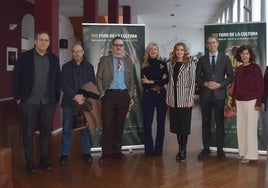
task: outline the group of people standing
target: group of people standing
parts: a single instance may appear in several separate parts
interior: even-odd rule
[[[120,37],[115,37],[112,41],[111,54],[101,57],[98,64],[98,70],[95,78],[94,67],[84,59],[84,50],[81,44],[77,44],[73,45],[71,50],[72,56],[72,60],[64,64],[60,72],[59,58],[47,50],[50,44],[50,35],[45,31],[41,31],[36,33],[34,41],[34,48],[21,54],[15,65],[13,73],[13,94],[21,112],[24,154],[26,161],[26,172],[32,174],[36,173],[34,145],[34,137],[37,124],[40,132],[39,138],[40,156],[39,165],[44,171],[53,169],[48,161],[48,149],[56,106],[60,99],[61,91],[64,93],[61,102],[61,106],[63,110],[63,122],[61,139],[60,160],[60,164],[64,164],[68,162],[71,143],[71,136],[74,119],[74,103],[78,105],[84,105],[89,97],[97,100],[101,99],[102,139],[102,155],[99,160],[100,164],[109,162],[112,158],[125,159],[126,157],[121,151],[124,124],[130,101],[134,94],[134,74],[133,65],[130,59],[125,56],[124,45],[124,40]],[[92,132],[87,126],[86,128],[81,129],[80,135],[83,155],[82,156],[86,162],[92,163],[91,148],[91,138]],[[98,92],[86,91],[84,87],[87,83],[91,83],[97,88]]]
[[[123,130],[126,116],[131,98],[134,96],[134,74],[132,61],[125,55],[124,46],[124,40],[120,37],[115,37],[112,41],[111,53],[100,58],[97,71],[96,78],[93,66],[84,59],[84,50],[81,44],[72,45],[72,60],[64,64],[61,72],[58,57],[47,50],[50,44],[50,38],[48,32],[42,31],[36,33],[34,41],[35,46],[32,50],[22,53],[16,62],[13,74],[13,94],[21,113],[24,151],[26,162],[26,171],[32,174],[36,173],[34,158],[34,136],[36,127],[39,123],[40,157],[40,167],[45,170],[51,170],[52,168],[48,161],[48,148],[56,105],[59,101],[61,91],[63,91],[61,106],[63,110],[63,127],[61,139],[61,152],[60,163],[64,164],[68,162],[71,143],[71,135],[74,118],[73,113],[73,103],[84,105],[88,97],[101,101],[102,129],[102,154],[99,160],[100,165],[106,163],[115,158],[120,159],[127,158],[121,151]],[[142,104],[143,108],[145,154],[152,156],[162,156],[165,131],[166,112],[169,107],[170,123],[170,131],[177,135],[179,149],[176,157],[177,161],[185,161],[188,137],[191,131],[191,118],[195,92],[195,82],[200,85],[200,102],[202,117],[202,131],[203,149],[197,159],[204,159],[210,152],[211,125],[213,110],[216,127],[216,136],[217,154],[219,158],[224,159],[225,155],[223,150],[224,140],[224,107],[226,95],[226,88],[233,80],[233,70],[229,57],[218,52],[218,40],[214,37],[209,37],[206,42],[209,53],[198,60],[197,68],[190,55],[189,50],[185,43],[181,42],[176,43],[167,63],[159,59],[159,49],[156,43],[150,43],[146,46],[141,72],[141,82],[143,86]],[[233,108],[237,113],[237,120],[239,154],[245,163],[252,159],[257,159],[257,125],[258,115],[257,110],[264,108],[263,101],[264,86],[260,68],[255,62],[255,56],[250,46],[241,46],[237,51],[236,59],[243,63],[237,68],[233,91]],[[83,159],[88,163],[92,163],[91,148],[91,131],[87,128],[83,128],[80,135],[83,155]],[[82,87],[89,82],[93,83],[98,89],[98,94],[90,92],[81,92]],[[157,127],[155,142],[153,138],[152,129],[155,108]]]
[[[145,154],[158,156],[162,154],[165,130],[165,120],[167,109],[169,106],[170,132],[176,134],[179,148],[176,158],[177,161],[184,162],[186,159],[186,153],[188,136],[191,132],[191,122],[192,108],[194,104],[195,86],[196,82],[200,89],[200,104],[202,119],[202,139],[203,147],[202,151],[198,154],[197,158],[201,160],[208,156],[211,152],[210,148],[212,129],[212,125],[216,125],[216,137],[217,157],[220,159],[227,159],[223,149],[224,143],[224,114],[225,100],[227,96],[227,86],[233,82],[232,91],[232,109],[237,115],[237,130],[239,157],[242,163],[248,163],[252,160],[258,160],[258,148],[257,131],[259,111],[261,110],[266,111],[267,105],[266,105],[268,94],[268,68],[266,71],[264,79],[260,68],[256,61],[256,57],[252,48],[248,45],[242,45],[236,50],[235,59],[242,64],[235,69],[235,76],[233,75],[234,69],[228,56],[218,51],[219,42],[216,37],[210,36],[206,40],[206,47],[209,51],[205,56],[200,57],[196,66],[190,57],[188,49],[185,43],[180,42],[176,43],[167,63],[158,59],[159,50],[157,44],[151,43],[146,47],[144,62],[142,66],[141,79],[144,89],[142,102],[144,113],[144,128]],[[155,143],[153,140],[152,131],[153,118],[156,109],[156,123],[157,125]]]

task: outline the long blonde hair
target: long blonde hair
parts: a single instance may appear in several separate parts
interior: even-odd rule
[[[142,65],[142,68],[148,67],[149,66],[149,62],[148,61],[150,57],[149,56],[149,51],[153,46],[157,46],[156,47],[158,51],[157,59],[159,55],[159,49],[157,44],[153,42],[150,42],[147,46],[145,50],[144,59],[144,61]]]
[[[175,44],[172,52],[170,52],[170,60],[171,64],[173,64],[177,62],[178,61],[178,57],[176,55],[176,49],[178,46],[182,46],[184,50],[184,54],[183,58],[182,63],[185,64],[189,63],[190,59],[190,57],[187,45],[186,44],[182,42],[179,42]]]

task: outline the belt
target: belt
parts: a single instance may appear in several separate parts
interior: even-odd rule
[[[107,89],[107,92],[125,92],[129,90],[126,89]]]
[[[165,86],[155,86],[151,88],[150,89],[154,91],[159,91],[165,88],[163,87]]]

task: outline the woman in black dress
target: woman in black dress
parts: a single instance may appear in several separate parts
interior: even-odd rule
[[[191,59],[189,55],[188,49],[185,43],[180,42],[175,44],[173,51],[170,54],[170,61],[168,64],[169,77],[169,81],[167,87],[167,104],[170,108],[170,132],[177,134],[179,149],[176,159],[178,161],[186,161],[186,149],[188,137],[190,133],[192,108],[194,104],[194,98],[195,76],[195,66]]]

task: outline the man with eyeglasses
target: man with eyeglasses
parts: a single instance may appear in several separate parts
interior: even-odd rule
[[[212,122],[210,121],[213,113],[216,127],[216,135],[217,157],[221,159],[225,159],[226,158],[225,154],[223,150],[224,138],[224,113],[225,99],[227,96],[227,86],[232,82],[233,78],[233,71],[230,59],[227,55],[218,52],[218,47],[219,43],[218,39],[210,35],[206,40],[206,46],[208,50],[208,53],[200,58],[197,64],[196,73],[196,81],[200,87],[200,103],[202,118],[202,135],[203,147],[202,151],[198,154],[198,159],[203,159],[210,154],[210,146]]]
[[[134,93],[134,77],[133,66],[131,60],[125,56],[124,45],[124,40],[120,37],[115,37],[112,41],[112,53],[106,56],[101,57],[98,64],[97,74],[96,78],[97,82],[97,86],[101,96],[102,112],[102,155],[99,160],[100,165],[101,164],[109,162],[112,158],[125,159],[126,157],[121,151],[122,143],[122,139],[125,120],[129,105],[130,100]]]
[[[63,96],[61,104],[63,111],[63,129],[61,139],[61,153],[60,164],[64,164],[67,162],[69,155],[71,143],[71,134],[74,121],[74,117],[73,102],[75,101],[77,104],[82,105],[84,104],[86,99],[84,95],[79,92],[82,88],[85,83],[91,82],[95,83],[95,77],[93,65],[88,62],[84,59],[84,52],[83,48],[80,44],[76,44],[72,47],[71,51],[73,59],[65,64],[64,64],[62,68],[61,81],[61,87],[63,92]],[[86,127],[81,130],[80,135],[82,148],[83,152],[83,158],[87,163],[92,163],[91,148],[91,134],[89,129]]]
[[[31,174],[37,173],[34,161],[34,149],[35,131],[38,123],[40,132],[39,137],[40,159],[40,167],[45,170],[51,170],[52,168],[48,161],[48,151],[56,104],[59,100],[60,96],[60,88],[59,84],[60,78],[60,66],[58,57],[47,50],[50,44],[50,39],[49,34],[45,31],[40,31],[35,34],[34,45],[36,46],[32,49],[21,54],[16,63],[13,72],[13,81],[12,86],[14,99],[19,107],[21,114],[22,124],[23,144],[26,163],[26,171]]]

